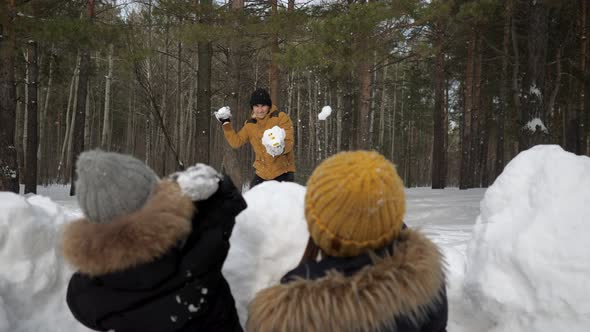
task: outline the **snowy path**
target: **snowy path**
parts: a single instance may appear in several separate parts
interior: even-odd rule
[[[407,210],[405,220],[408,226],[419,228],[433,240],[441,246],[460,247],[466,246],[471,237],[472,228],[480,211],[480,204],[486,189],[481,189],[459,190],[455,188],[440,190],[432,190],[429,188],[411,188],[406,190],[407,196]]]

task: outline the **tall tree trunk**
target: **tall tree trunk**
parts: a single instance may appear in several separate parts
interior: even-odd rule
[[[273,105],[280,105],[280,74],[279,67],[277,61],[277,57],[280,51],[279,48],[279,37],[276,33],[271,35],[271,60],[269,73],[270,79],[270,95]],[[274,17],[278,17],[277,0],[270,0],[271,6],[271,15]]]
[[[104,106],[103,125],[103,129],[101,139],[101,147],[106,150],[110,150],[112,133],[111,122],[111,111],[110,106],[111,102],[111,87],[113,75],[113,61],[114,45],[109,43],[108,64],[108,68],[107,75],[105,78],[105,93]]]
[[[341,83],[341,90],[343,94],[343,104],[341,110],[342,113],[340,121],[341,125],[341,150],[349,150],[354,149],[354,145],[356,145],[356,137],[357,130],[354,124],[354,115],[353,111],[354,103],[354,97],[352,83],[352,74],[349,72]]]
[[[375,115],[377,86],[383,87],[383,83],[377,83],[379,70],[373,70],[370,86],[370,102],[369,111],[370,117],[369,124],[369,149],[374,149],[375,133]],[[376,68],[377,64],[377,55],[375,50],[373,56],[372,68]]]
[[[445,143],[446,139],[445,124],[445,94],[444,96],[446,78],[445,73],[444,32],[444,28],[438,24],[436,28],[435,45],[436,49],[434,87],[435,86],[434,112],[433,117],[434,121],[433,126],[432,157],[431,179],[432,183],[432,189],[443,189],[445,186],[445,179],[446,175],[444,165],[446,157]]]
[[[135,122],[135,91],[133,81],[132,79],[129,79],[128,98],[128,105],[126,141],[127,152],[131,154],[135,154],[135,131],[136,127]]]
[[[382,78],[381,83],[381,95],[379,109],[379,133],[378,142],[379,150],[385,153],[384,141],[385,137],[385,118],[386,114],[385,112],[387,105],[388,100],[387,87],[387,81],[388,67],[386,66],[383,70]]]
[[[16,9],[15,0],[1,1],[0,6],[0,191],[11,191],[17,193],[19,192],[19,172],[17,162],[17,156],[15,146],[15,136],[16,100],[14,64],[16,45],[13,27],[16,16]]]
[[[590,124],[590,79],[588,77],[582,81],[583,96],[581,99],[581,106],[577,118],[578,118],[575,130],[578,134],[577,136],[576,153],[581,155],[584,154],[588,154],[588,147],[587,136],[590,136],[590,132],[588,128]],[[580,0],[580,69],[585,76],[587,75],[588,61],[588,25],[587,27],[588,4],[586,0]]]
[[[53,44],[50,51],[49,66],[49,70],[48,79],[44,103],[41,113],[39,125],[39,137],[40,137],[37,157],[39,165],[39,173],[44,181],[48,180],[49,173],[48,146],[47,141],[49,141],[49,137],[47,137],[46,128],[46,124],[48,120],[48,112],[49,102],[51,95],[51,91],[53,82],[55,50]]]
[[[522,93],[524,102],[520,120],[520,133],[519,148],[521,151],[527,149],[532,146],[543,142],[544,133],[539,130],[527,129],[527,123],[532,120],[538,118],[545,124],[546,120],[544,105],[545,99],[545,70],[547,54],[548,38],[548,14],[549,10],[542,0],[533,2],[529,2],[529,14],[527,46],[527,62],[525,75],[523,81]]]
[[[184,135],[183,115],[182,98],[182,43],[179,41],[177,44],[178,53],[177,66],[177,75],[176,98],[176,107],[175,124],[175,128],[176,146],[179,147],[179,154],[183,160],[187,160],[186,158],[182,158],[183,155],[185,155],[183,149],[181,148],[182,144],[182,138],[187,139]]]
[[[197,94],[197,118],[196,116],[197,134],[196,145],[197,153],[196,157],[198,162],[209,163],[210,158],[209,153],[211,114],[211,72],[212,46],[210,41],[200,41],[198,44],[198,71]],[[212,10],[212,4],[211,0],[201,0],[200,4],[205,13],[199,22],[202,24],[209,24],[210,11]]]
[[[75,111],[76,99],[75,94],[77,94],[77,85],[79,70],[80,62],[80,58],[81,57],[77,56],[76,65],[70,84],[69,95],[66,112],[66,116],[65,121],[66,124],[63,142],[62,144],[61,155],[58,166],[58,175],[65,183],[66,175],[66,170],[68,163],[68,159],[70,155],[71,147],[71,141],[72,131],[75,115]],[[68,153],[66,156],[66,151]]]
[[[28,93],[27,104],[27,136],[24,185],[25,183],[24,193],[32,193],[36,194],[37,178],[37,168],[38,130],[37,115],[38,110],[37,95],[38,80],[37,47],[37,43],[32,40],[28,42],[27,71],[27,89]]]
[[[84,133],[86,105],[86,98],[88,91],[88,83],[90,72],[90,52],[87,45],[81,49],[81,55],[80,72],[78,84],[76,114],[76,119],[73,130],[74,133],[72,145],[70,184],[70,195],[72,196],[76,194],[75,186],[75,182],[77,178],[75,167],[77,161],[80,153],[84,151]],[[94,16],[94,0],[87,0],[87,19],[91,21]]]
[[[471,153],[471,127],[473,103],[474,71],[474,65],[476,41],[476,31],[472,28],[467,47],[467,55],[466,72],[464,84],[464,101],[462,122],[461,131],[461,157],[460,172],[459,189],[468,189],[471,185],[471,174],[469,174],[470,169],[469,169]]]
[[[25,159],[26,137],[26,110],[27,90],[25,85],[15,83],[16,95],[16,119],[15,138],[17,157],[17,162],[19,169],[19,173],[22,177],[18,181],[22,184],[25,172]],[[15,82],[19,81],[21,77],[26,78],[26,67],[24,73],[19,73],[19,66],[15,66]],[[22,61],[18,61],[17,57],[17,63],[26,62],[26,58]]]
[[[392,160],[396,160],[395,152],[396,132],[396,126],[397,104],[397,93],[398,89],[397,86],[399,65],[397,63],[395,66],[394,82],[393,89],[393,109],[391,119],[392,117],[391,124],[391,148],[390,152]],[[402,91],[401,89],[402,113],[403,111],[403,100],[404,102],[403,93],[403,82],[406,76],[402,74]]]
[[[299,83],[297,86],[297,93],[296,91],[297,97],[296,102],[297,116],[296,120],[297,124],[297,160],[302,160],[303,154],[303,127],[301,113],[301,89]]]
[[[510,39],[511,23],[513,10],[513,0],[508,0],[506,5],[507,7],[505,13],[503,32],[502,52],[503,51],[501,66],[501,73],[499,97],[500,97],[500,105],[496,116],[497,138],[495,155],[494,174],[494,178],[498,177],[504,169],[505,157],[504,147],[505,137],[505,114],[510,104],[508,98],[508,75],[509,53]]]
[[[481,131],[480,138],[479,160],[480,178],[480,182],[481,187],[488,187],[490,178],[490,173],[488,167],[488,153],[490,137],[491,126],[490,115],[490,110],[493,106],[492,98],[486,95],[485,98],[485,104],[482,103],[480,111],[480,127]]]
[[[482,75],[482,38],[478,35],[476,38],[476,51],[474,68],[473,89],[473,94],[471,118],[471,132],[470,136],[471,142],[471,147],[469,161],[469,165],[470,187],[481,187],[481,168],[480,157],[482,146],[482,132],[486,128],[480,124],[484,121],[482,115],[482,99],[481,95]]]
[[[358,66],[358,71],[360,88],[359,103],[359,109],[358,113],[359,125],[357,132],[357,148],[362,149],[370,149],[370,112],[371,90],[371,67],[368,60],[361,60]]]
[[[227,55],[228,70],[231,79],[225,92],[232,112],[232,126],[242,126],[250,114],[250,110],[245,109],[243,99],[246,98],[245,87],[245,77],[243,59],[245,58],[243,37],[244,33],[240,20],[235,20],[234,25],[235,37],[231,40]],[[232,149],[223,137],[222,129],[218,128],[219,135],[223,141],[222,146],[222,152],[223,158],[221,164],[223,171],[230,176],[237,187],[242,188],[247,182],[251,170],[245,170],[243,166],[249,161],[249,154],[242,149],[240,151]],[[231,6],[235,14],[241,18],[244,13],[244,0],[233,0]]]
[[[92,123],[94,118],[91,111],[91,99],[90,99],[92,91],[90,90],[91,86],[90,79],[88,79],[87,84],[87,89],[85,105],[84,136],[84,148],[91,148],[92,128],[93,128]],[[100,133],[100,130],[97,131]]]

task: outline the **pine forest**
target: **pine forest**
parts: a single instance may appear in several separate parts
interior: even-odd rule
[[[236,130],[250,117],[249,95],[258,87],[268,88],[274,105],[291,116],[295,134],[296,181],[302,185],[321,160],[343,150],[373,149],[393,160],[406,186],[475,188],[489,186],[516,154],[537,144],[555,144],[577,155],[590,155],[590,65],[588,33],[589,3],[584,0],[348,0],[282,1],[142,0],[0,0],[0,190],[35,192],[38,185],[74,183],[76,158],[83,151],[97,148],[136,155],[163,176],[201,161],[229,174],[238,185],[247,184],[253,175],[251,147],[233,150],[224,139],[222,127],[212,112],[229,105]],[[323,121],[317,116],[325,105],[332,107],[332,114]]]

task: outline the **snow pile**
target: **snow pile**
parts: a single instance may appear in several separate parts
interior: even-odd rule
[[[332,110],[330,106],[324,106],[321,111],[318,115],[318,119],[321,120],[325,120],[331,115],[332,111]]]
[[[59,247],[60,225],[64,223],[64,214],[61,207],[42,196],[31,196],[27,198],[6,192],[0,192],[0,331],[22,332],[47,331],[54,327],[59,326],[55,331],[88,331],[75,321],[65,303],[65,294],[67,283],[72,272],[64,264]]]
[[[236,306],[242,323],[245,323],[247,315],[247,304],[259,290],[278,283],[281,277],[287,272],[297,266],[304,252],[309,234],[304,216],[304,205],[305,187],[295,183],[269,181],[256,186],[243,195],[249,207],[237,217],[236,224],[231,237],[231,247],[224,268],[223,272],[229,283],[236,302]]]
[[[218,111],[214,112],[215,117],[220,121],[226,120],[231,118],[232,116],[231,111],[229,106],[225,106],[221,108]]]
[[[192,201],[200,201],[205,200],[214,194],[218,189],[221,176],[215,169],[208,165],[199,163],[184,171],[175,173],[170,176],[173,180],[177,181],[183,193],[190,197]]]
[[[262,138],[262,143],[266,149],[267,153],[274,157],[282,154],[284,150],[285,144],[284,140],[286,136],[285,130],[278,126],[275,126],[271,128],[264,131]]]
[[[474,311],[485,326],[480,326],[480,331],[587,331],[590,324],[590,284],[587,280],[590,275],[590,253],[588,249],[590,204],[590,158],[567,153],[557,146],[537,146],[520,154],[507,165],[503,173],[487,191],[481,205],[481,214],[477,220],[469,247],[464,286],[466,294],[474,305]]]

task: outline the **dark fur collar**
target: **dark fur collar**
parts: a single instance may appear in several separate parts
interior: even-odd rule
[[[163,181],[158,184],[150,198],[141,209],[131,214],[119,217],[107,223],[94,223],[86,219],[81,219],[68,224],[64,228],[62,247],[64,257],[74,268],[87,275],[95,276],[107,274],[152,261],[166,252],[189,234],[191,230],[191,220],[195,210],[192,201],[182,194],[177,184],[169,181]]]
[[[266,332],[275,331],[375,331],[395,324],[395,317],[404,316],[414,321],[422,321],[431,306],[437,305],[441,299],[441,290],[445,280],[443,259],[437,247],[422,234],[408,229],[403,231],[396,242],[393,255],[381,259],[377,257],[375,264],[364,268],[349,278],[337,272],[329,272],[327,276],[314,280],[299,279],[283,285],[278,285],[259,292],[249,306],[248,331]]]

